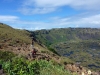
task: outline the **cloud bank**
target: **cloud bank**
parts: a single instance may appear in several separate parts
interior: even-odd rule
[[[58,0],[21,0],[23,1],[22,4],[18,10],[19,11],[24,14],[28,15],[32,15],[33,16],[37,14],[42,15],[40,14],[44,14],[44,17],[46,13],[49,17],[48,17],[45,19],[41,21],[40,20],[36,21],[31,20],[33,19],[26,21],[28,20],[22,20],[21,16],[19,17],[20,16],[6,15],[0,15],[0,22],[6,23],[10,25],[15,28],[26,29],[30,30],[45,29],[57,28],[72,27],[85,27],[98,28],[98,27],[100,28],[100,0],[91,0],[93,1],[89,0],[60,0],[62,1]],[[50,12],[54,12],[58,11],[58,10],[63,8],[64,7],[69,7],[73,9],[75,10],[73,11],[77,11],[78,10],[83,12],[81,14],[80,11],[78,15],[76,15],[76,14],[72,16],[63,17],[58,15],[59,16],[55,16],[51,17],[47,14],[50,13],[51,13],[50,15],[54,14],[52,13]],[[65,9],[64,11],[60,10],[63,12],[65,12]],[[34,20],[34,17],[33,18]]]
[[[0,20],[1,22],[4,21],[14,22],[15,21],[20,18],[16,16],[6,15],[0,15]]]
[[[20,20],[20,18],[16,16],[0,16],[0,22],[3,21],[1,22],[6,23],[10,25],[15,28],[23,29],[34,30],[46,29],[57,28],[72,27],[85,27],[98,28],[99,27],[100,29],[100,14],[96,14],[98,15],[94,15],[86,17],[82,17],[78,18],[74,16],[75,17],[67,17],[63,18],[59,17],[52,17],[48,19],[50,22],[36,21],[30,21]]]
[[[34,14],[43,14],[50,13],[56,11],[58,11],[56,10],[61,8],[59,7],[67,6],[71,7],[71,8],[79,10],[90,10],[95,11],[93,10],[98,11],[100,11],[100,7],[99,9],[100,5],[100,0],[91,0],[93,1],[89,0],[25,0],[22,5],[22,7],[18,10],[24,14],[29,14],[27,15]]]

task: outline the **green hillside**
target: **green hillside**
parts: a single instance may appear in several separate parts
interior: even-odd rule
[[[0,65],[1,63],[4,70],[5,75],[56,75],[54,74],[58,75],[78,75],[74,73],[75,74],[73,74],[69,71],[65,70],[63,65],[59,65],[56,63],[55,65],[54,62],[50,61],[49,62],[45,60],[40,60],[36,61],[38,60],[31,61],[27,60],[23,57],[18,57],[11,52],[6,51],[4,52],[0,51]],[[4,54],[8,56],[6,56],[2,55]]]
[[[60,29],[43,30],[38,30],[33,32],[34,35],[39,39],[40,39],[40,41],[46,45],[56,44],[56,43],[68,41],[74,41],[89,40],[99,40],[100,38],[100,29],[96,29],[86,28],[62,28]]]
[[[38,38],[40,41],[40,42],[51,48],[55,49],[56,52],[60,55],[65,56],[75,61],[75,62],[82,63],[80,64],[91,69],[98,70],[100,70],[100,29],[92,28],[61,28],[59,29],[43,30],[38,30],[33,32],[33,33],[37,39]]]
[[[0,47],[3,47],[5,42],[5,45],[11,46],[12,45],[17,45],[15,44],[19,45],[24,44],[22,43],[29,44],[31,42],[31,38],[28,36],[30,36],[30,32],[29,34],[28,32],[24,30],[14,29],[7,25],[2,23],[0,23]]]
[[[29,32],[31,31],[23,30],[15,29],[5,24],[1,23],[0,24],[0,65],[2,65],[3,71],[5,73],[1,74],[2,70],[0,68],[0,75],[56,75],[54,74],[59,75],[73,75],[72,73],[64,68],[64,64],[62,63],[66,62],[68,63],[72,62],[71,60],[66,58],[60,57],[55,54],[51,52],[45,47],[41,46],[42,45],[32,33]],[[34,56],[36,57],[34,58],[27,59],[30,57],[28,57],[28,53],[30,52],[29,48],[31,44],[32,38],[33,35],[36,40],[34,40],[34,45],[35,49],[38,49],[38,53]],[[76,73],[73,74],[76,75]],[[58,60],[59,59],[61,60]]]

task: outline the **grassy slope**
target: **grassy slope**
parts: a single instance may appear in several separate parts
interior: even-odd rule
[[[15,43],[16,41],[19,41],[19,42],[24,43],[24,42],[28,44],[28,43],[30,43],[31,39],[29,37],[30,34],[24,30],[18,30],[18,29],[14,29],[8,26],[8,25],[5,25],[5,24],[0,24],[0,38],[1,39],[0,42],[4,42],[4,41],[11,41],[12,43]],[[14,41],[15,41],[15,42]]]
[[[63,69],[65,68],[58,65],[57,64],[58,61],[57,60],[56,65],[54,65],[55,62],[49,62],[44,61],[44,60],[40,62],[36,61],[35,62],[33,61],[34,62],[27,61],[23,61],[23,59],[21,63],[21,61],[18,61],[16,60],[20,60],[22,58],[12,58],[17,56],[15,55],[11,52],[10,54],[10,52],[6,50],[9,46],[12,47],[12,48],[21,46],[23,44],[27,44],[24,46],[30,45],[31,43],[30,33],[24,30],[22,30],[14,29],[8,26],[9,25],[1,24],[0,22],[0,64],[3,64],[3,67],[6,72],[10,74],[14,73],[14,74],[18,73],[18,75],[23,75],[22,70],[23,69],[23,71],[28,72],[26,71],[28,70],[23,68],[29,66],[32,66],[31,62],[32,64],[33,63],[37,62],[41,67],[40,66],[41,70],[38,71],[42,73],[39,75],[48,75],[50,74],[55,75],[56,72],[58,74],[56,75],[66,74],[70,75],[72,74],[67,71]],[[41,52],[49,52],[47,55],[51,53],[51,52],[47,50],[47,48],[42,47],[36,42],[34,43],[36,48],[37,46],[40,51],[41,48]],[[64,61],[65,63],[65,61],[70,63],[70,59],[65,59],[65,57],[63,61],[63,57],[61,57],[61,61],[62,65]],[[20,67],[20,71],[19,68],[16,68],[17,65],[15,64],[18,64]],[[31,74],[32,70],[30,70],[30,75],[32,74],[33,75],[32,72]],[[24,67],[22,67],[21,64],[22,62],[23,64]],[[16,63],[12,60],[14,60],[17,61],[17,63]],[[41,66],[41,65],[45,65],[46,67]],[[52,58],[52,59],[52,61],[54,61],[53,59],[54,59],[56,58]],[[41,63],[43,62],[47,63],[45,64]],[[35,64],[34,67],[35,65],[37,69],[38,68]],[[52,69],[50,72],[49,70],[52,68]],[[25,62],[26,66],[24,64]],[[11,66],[12,64],[13,66],[13,67]],[[1,51],[4,50],[3,52]],[[30,63],[26,63],[29,62],[30,62]],[[33,68],[29,68],[31,69],[32,69]],[[15,45],[17,46],[14,46]],[[11,61],[13,62],[10,62]],[[31,65],[28,65],[29,64]],[[12,68],[14,69],[11,69]]]
[[[60,29],[56,29],[46,30],[42,30],[34,31],[35,34],[37,38],[39,38],[41,42],[43,42],[45,44],[52,44],[61,42],[70,41],[74,41],[89,40],[99,40],[100,38],[99,39],[100,35],[100,29],[96,29],[86,28],[75,28],[77,29],[73,28],[64,28]]]
[[[55,49],[58,54],[69,57],[70,58],[77,62],[81,62],[81,64],[92,69],[94,69],[98,70],[100,68],[99,64],[100,66],[100,43],[99,45],[100,39],[100,29],[82,28],[63,28],[59,29],[45,30],[40,30],[33,32],[40,41],[44,44]]]

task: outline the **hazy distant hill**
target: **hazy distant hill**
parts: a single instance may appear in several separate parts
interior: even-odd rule
[[[95,29],[87,28],[62,28],[60,29],[43,30],[38,30],[33,33],[35,34],[37,38],[39,38],[41,42],[45,43],[47,45],[48,44],[52,44],[60,42],[70,41],[74,41],[89,40],[100,40],[100,29],[97,29],[93,28]]]
[[[92,28],[62,28],[58,29],[44,30],[38,30],[33,32],[33,33],[35,36],[35,37],[39,39],[41,43],[45,44],[46,46],[54,48],[57,53],[63,56],[69,57],[71,59],[79,63],[80,63],[85,66],[90,68],[98,70],[96,69],[99,69],[100,71],[100,29]]]

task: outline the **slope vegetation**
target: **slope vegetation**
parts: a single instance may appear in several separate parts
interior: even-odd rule
[[[41,43],[45,44],[45,45],[54,49],[58,54],[69,58],[73,60],[78,63],[79,63],[84,66],[94,70],[100,70],[100,29],[92,28],[62,28],[58,29],[44,30],[38,30],[33,32],[34,35],[35,33],[35,37],[39,39]]]
[[[42,32],[40,31],[34,31],[36,32],[25,30],[21,30],[12,28],[9,26],[2,23],[0,23],[0,57],[0,65],[1,63],[4,71],[4,73],[0,68],[0,75],[8,74],[11,75],[56,75],[54,74],[59,75],[81,75],[83,73],[87,75],[88,73],[88,69],[85,68],[78,64],[74,64],[76,60],[73,61],[69,59],[70,57],[69,58],[63,57],[64,56],[66,56],[67,51],[63,50],[66,52],[64,54],[63,52],[62,47],[66,46],[62,44],[70,45],[65,42],[69,40],[67,39],[62,39],[60,38],[65,38],[64,36],[66,36],[62,31],[64,30],[60,29],[61,30],[60,32],[56,30],[60,30],[58,29],[52,29],[55,31],[49,30],[50,31],[44,30]],[[29,55],[31,51],[31,47],[30,49],[32,42],[32,38],[34,43],[34,48],[39,51],[32,57],[30,56]],[[80,41],[77,37],[73,39],[77,39],[78,42],[73,42],[77,45],[75,46],[74,44],[72,47],[68,46],[67,48],[72,48],[73,50],[74,46],[77,50],[77,47],[75,47],[79,44]],[[99,45],[95,44],[94,43],[94,47],[99,48]],[[72,44],[74,43],[71,43],[72,39],[68,42]],[[95,75],[93,74],[98,72],[92,72],[93,75]],[[49,39],[49,33],[51,37]],[[59,49],[62,50],[62,51],[58,51]],[[63,34],[63,36],[62,36],[59,35]],[[71,58],[73,59],[73,55]],[[90,43],[89,47],[91,45]],[[98,66],[98,65],[99,64],[95,65]],[[58,34],[59,33],[60,33],[62,34]],[[58,40],[59,38],[59,41],[56,40]],[[64,55],[62,56],[59,55]],[[53,36],[52,34],[53,32]],[[55,34],[56,32],[56,36]],[[68,53],[70,53],[69,51]]]
[[[71,75],[73,74],[65,69],[64,68],[63,62],[64,64],[64,62],[68,63],[72,63],[73,62],[69,59],[62,57],[60,57],[50,51],[34,37],[35,39],[33,40],[34,42],[34,48],[38,50],[37,54],[30,58],[28,55],[30,52],[30,46],[32,41],[32,35],[29,31],[25,30],[21,30],[12,28],[9,26],[5,24],[1,23],[0,24],[0,64],[2,64],[3,69],[5,73],[5,75],[7,74],[12,75],[55,75],[55,72],[58,75],[63,75],[68,74],[66,75]],[[4,75],[4,74],[0,68],[0,75]]]

